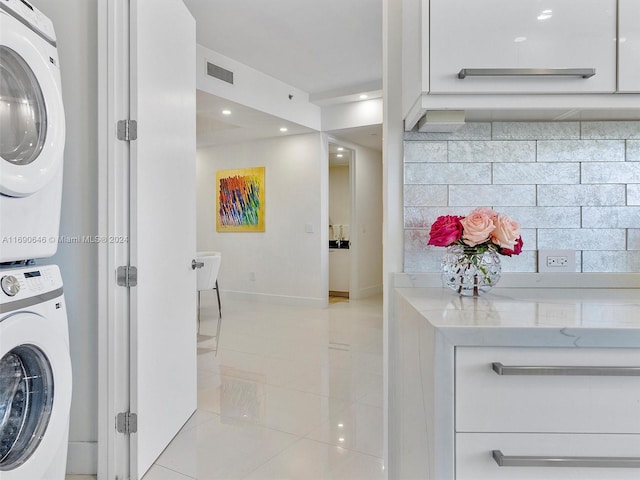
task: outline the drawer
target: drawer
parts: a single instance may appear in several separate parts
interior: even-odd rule
[[[534,480],[612,480],[640,478],[640,468],[628,466],[640,461],[640,435],[593,435],[551,434],[470,434],[456,434],[456,480],[498,480],[503,479]],[[596,459],[607,464],[618,465],[620,461],[625,461],[626,467],[605,466],[601,463],[587,467],[567,466],[563,467],[543,466],[546,459],[556,459],[577,456],[573,461],[582,464],[591,463]],[[505,463],[522,462],[539,466],[501,466],[494,460],[492,452],[498,450],[505,456]],[[513,456],[526,457],[516,461]],[[529,457],[543,457],[536,460]]]
[[[457,347],[455,361],[455,392],[456,432],[463,432],[640,433],[640,376],[619,376],[620,372],[615,375],[499,375],[491,368],[494,362],[510,366],[640,367],[640,351],[636,349],[516,348]]]

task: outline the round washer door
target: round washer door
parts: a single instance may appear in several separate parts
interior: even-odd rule
[[[60,85],[60,73],[55,59],[46,52],[55,51],[46,41],[8,15],[0,13],[0,194],[17,197],[28,196],[40,190],[50,182],[62,166],[65,135],[65,120]]]
[[[20,313],[8,317],[0,322],[0,335],[2,339],[0,346],[0,477],[5,480],[40,478],[52,463],[61,443],[67,441],[69,414],[71,399],[71,368],[68,343],[64,332],[60,331],[60,323],[33,313]]]

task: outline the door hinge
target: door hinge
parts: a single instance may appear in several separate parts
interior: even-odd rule
[[[117,285],[127,287],[133,287],[137,285],[137,268],[134,266],[121,266],[117,268]]]
[[[137,121],[133,120],[121,120],[117,122],[117,136],[118,140],[127,141],[132,141],[137,139]]]
[[[116,419],[116,429],[118,433],[130,434],[137,432],[137,414],[129,412],[123,412],[117,414]]]

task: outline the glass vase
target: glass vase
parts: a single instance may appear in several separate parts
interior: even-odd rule
[[[448,247],[441,264],[441,271],[443,283],[462,296],[479,296],[487,292],[496,285],[500,278],[501,272],[501,266],[499,254],[494,250],[490,248],[479,254],[475,247],[467,247],[460,245],[453,245]]]

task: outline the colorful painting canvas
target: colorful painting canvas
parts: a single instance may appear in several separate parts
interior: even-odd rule
[[[265,232],[265,167],[255,167],[251,168],[219,171],[216,173],[217,191],[217,214],[216,223],[218,232]]]

